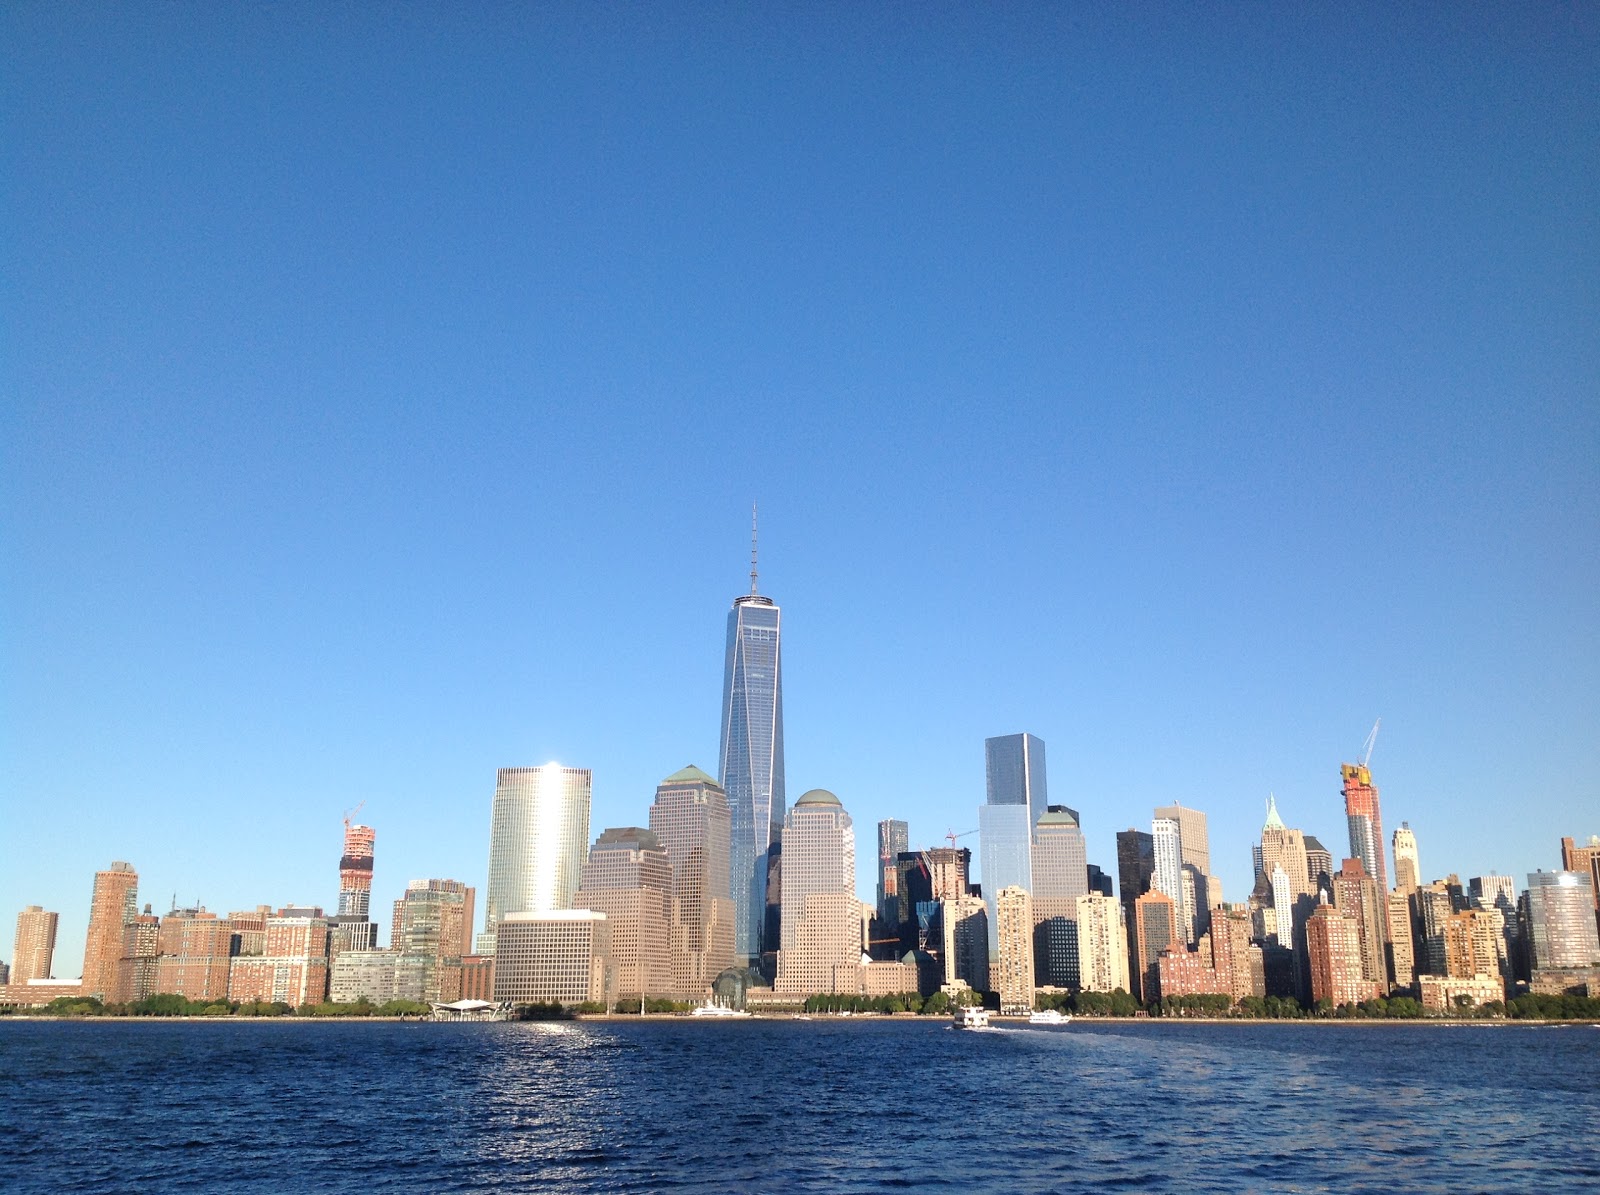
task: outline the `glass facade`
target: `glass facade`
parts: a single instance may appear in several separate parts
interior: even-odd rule
[[[752,594],[736,598],[728,619],[718,780],[727,795],[731,817],[732,896],[735,907],[735,952],[743,960],[754,960],[778,944],[764,939],[768,920],[769,868],[774,845],[780,842],[786,806],[784,768],[779,607],[768,598]]]
[[[478,940],[478,954],[495,954],[497,925],[511,914],[544,913],[571,908],[588,848],[592,777],[590,771],[549,764],[539,768],[500,768],[493,804],[484,929]]]
[[[988,804],[979,808],[982,887],[988,910],[989,943],[991,960],[998,960],[998,919],[997,896],[1005,888],[1016,887],[1030,893],[1033,887],[1029,806],[1021,804]]]
[[[985,741],[987,799],[988,805],[1023,805],[1029,809],[1028,823],[1031,829],[1046,812],[1048,805],[1045,764],[1045,745],[1039,738],[1026,732],[1012,735],[990,738]]]

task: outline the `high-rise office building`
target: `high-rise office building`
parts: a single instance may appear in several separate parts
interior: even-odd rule
[[[1296,898],[1293,883],[1281,863],[1274,863],[1270,877],[1271,902],[1273,914],[1274,936],[1278,945],[1292,949],[1294,940],[1293,925],[1293,914]]]
[[[95,873],[81,984],[82,995],[102,999],[114,999],[120,990],[119,977],[125,925],[137,915],[137,873],[130,864],[117,860],[106,870]]]
[[[1045,813],[1048,805],[1045,763],[1045,743],[1029,732],[985,739],[987,805],[1019,805],[1029,809],[1027,820],[1030,831]]]
[[[1030,893],[1033,887],[1032,868],[1032,828],[1029,818],[1029,806],[1021,804],[987,804],[979,807],[979,825],[982,890],[989,912],[991,972],[997,964],[998,940],[997,896],[1002,889],[1014,886]]]
[[[740,959],[752,964],[778,947],[767,939],[772,929],[768,903],[781,897],[774,856],[780,848],[786,806],[781,670],[781,610],[770,598],[759,595],[753,525],[750,593],[734,599],[727,623],[718,779],[726,794],[731,814],[732,893],[735,904],[735,953]]]
[[[1517,895],[1513,876],[1489,874],[1470,878],[1468,884],[1469,897],[1474,904],[1484,908],[1515,909]]]
[[[1402,822],[1402,826],[1393,833],[1392,844],[1395,863],[1395,887],[1409,895],[1421,885],[1421,876],[1417,840],[1408,822]]]
[[[1372,782],[1370,772],[1366,764],[1341,764],[1341,774],[1348,827],[1351,857],[1358,859],[1369,876],[1373,878],[1382,893],[1388,890],[1388,872],[1385,859],[1384,841],[1378,789]]]
[[[471,953],[471,931],[475,902],[475,889],[455,879],[427,879],[411,881],[401,899],[394,902],[391,945],[396,961],[393,998],[446,1003],[461,999],[461,959]],[[340,973],[338,958],[334,961],[329,988]]]
[[[814,788],[801,796],[787,814],[783,830],[784,862],[781,944],[778,952],[775,991],[795,995],[858,991],[861,954],[861,903],[855,893],[855,840],[852,820],[834,793]]]
[[[493,970],[493,1000],[521,1003],[555,1003],[573,1005],[588,1002],[609,1004],[616,994],[610,957],[610,926],[604,914],[593,910],[560,909],[542,913],[512,913],[503,918]]]
[[[1053,804],[1037,822],[1032,850],[1032,904],[1034,919],[1034,956],[1037,982],[1040,986],[1075,987],[1079,986],[1079,947],[1077,921],[1077,899],[1088,893],[1085,841],[1076,810]]]
[[[1129,976],[1127,939],[1120,903],[1107,895],[1092,893],[1077,899],[1077,918],[1079,961],[1079,982],[1082,990],[1105,992],[1120,990],[1131,993],[1132,987]]]
[[[604,913],[610,929],[611,961],[615,969],[614,983],[617,1000],[636,1000],[642,997],[670,997],[676,994],[678,973],[672,951],[674,933],[672,872],[667,852],[652,831],[636,827],[606,829],[594,842],[583,870],[581,886],[574,900],[575,907]]]
[[[331,949],[335,955],[344,950],[371,950],[377,947],[378,926],[370,917],[370,896],[373,879],[375,830],[369,826],[351,823],[347,816],[344,823],[343,849],[339,866],[340,884],[336,915],[330,919]]]
[[[1151,888],[1172,898],[1177,912],[1180,939],[1186,943],[1193,940],[1192,904],[1185,899],[1185,889],[1180,824],[1174,819],[1158,817],[1152,820],[1151,836],[1154,862]]]
[[[673,876],[673,891],[677,902],[679,943],[673,950],[678,992],[696,1000],[709,992],[719,973],[734,965],[734,907],[730,887],[731,819],[725,793],[710,775],[691,765],[667,777],[658,787],[649,816],[650,827],[667,853]]]
[[[995,903],[999,914],[997,967],[990,974],[998,995],[1001,1015],[1025,1015],[1032,1012],[1035,992],[1035,967],[1033,950],[1034,920],[1031,896],[1021,887],[1006,887],[996,894]]]
[[[1138,962],[1133,979],[1138,989],[1134,994],[1141,1001],[1150,1003],[1161,999],[1158,961],[1162,952],[1181,943],[1176,902],[1164,893],[1152,890],[1135,900],[1135,950]]]
[[[898,860],[900,855],[909,851],[909,829],[905,820],[887,819],[878,822],[878,863],[877,916],[886,934],[898,934],[900,905]]]
[[[1189,942],[1197,942],[1199,937],[1210,929],[1210,910],[1222,902],[1221,884],[1211,875],[1207,816],[1204,812],[1175,803],[1154,809],[1154,817],[1170,819],[1178,823],[1185,891],[1193,890],[1193,898],[1185,912],[1191,927]]]
[[[1287,876],[1292,896],[1296,898],[1316,893],[1308,865],[1305,839],[1301,831],[1287,827],[1279,815],[1274,796],[1269,796],[1267,817],[1262,829],[1259,850],[1259,870],[1270,879],[1275,866],[1281,866]],[[1282,934],[1287,944],[1287,931]]]
[[[10,983],[24,985],[35,979],[49,979],[51,975],[58,923],[58,913],[45,910],[39,905],[29,905],[18,915],[12,960]]]
[[[943,980],[945,984],[966,983],[973,991],[989,991],[988,920],[987,906],[983,898],[963,893],[944,898],[941,903],[941,911]]]
[[[1589,875],[1577,871],[1539,872],[1528,874],[1528,883],[1522,898],[1524,913],[1527,920],[1533,970],[1588,968],[1600,966],[1600,937],[1593,911],[1592,885]]]
[[[491,834],[485,919],[477,944],[477,954],[494,954],[497,924],[512,913],[544,913],[570,908],[579,884],[588,844],[592,781],[589,769],[565,768],[553,762],[538,768],[499,768],[491,818]]]
[[[1562,870],[1589,875],[1597,912],[1600,916],[1600,836],[1591,835],[1585,844],[1577,845],[1572,837],[1562,837],[1561,842]]]
[[[1319,897],[1323,894],[1331,895],[1331,887],[1334,870],[1332,853],[1313,835],[1303,835],[1308,879],[1312,893]]]

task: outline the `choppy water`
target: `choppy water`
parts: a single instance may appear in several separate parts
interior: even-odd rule
[[[1008,1191],[1507,1191],[1600,1189],[1600,1032],[1590,1027],[1537,1028],[1149,1024],[959,1033],[931,1021],[758,1021],[477,1025],[338,1023],[0,1022],[0,1189],[10,1192],[671,1190],[854,1191],[891,1187]]]

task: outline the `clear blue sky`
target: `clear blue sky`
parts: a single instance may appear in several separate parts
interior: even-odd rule
[[[1383,716],[1373,767],[1389,827],[1410,820],[1429,876],[1557,866],[1559,836],[1600,833],[1600,21],[1594,6],[783,6],[16,5],[1,11],[0,305],[0,934],[26,902],[63,914],[57,975],[77,975],[93,871],[127,858],[154,907],[335,901],[342,811],[361,801],[377,836],[376,909],[426,875],[484,883],[494,769],[554,760],[594,769],[593,828],[643,822],[656,782],[689,762],[715,770],[725,611],[746,584],[749,503],[762,503],[762,588],[783,604],[789,792],[832,788],[857,820],[860,890],[871,892],[876,820],[904,816],[918,845],[977,827],[985,736],[1029,730],[1047,741],[1051,797],[1082,810],[1093,861],[1114,870],[1113,834],[1175,798],[1209,812],[1215,869],[1239,900],[1269,790],[1288,821],[1347,851],[1337,769]]]

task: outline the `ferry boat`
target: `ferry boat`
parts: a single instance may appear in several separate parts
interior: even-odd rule
[[[1035,1025],[1060,1025],[1068,1023],[1072,1020],[1071,1015],[1064,1015],[1057,1008],[1041,1011],[1036,1011],[1029,1015],[1029,1023]]]
[[[976,1030],[989,1028],[989,1013],[985,1008],[974,1006],[962,1006],[955,1010],[953,1018],[954,1027],[958,1029]]]

